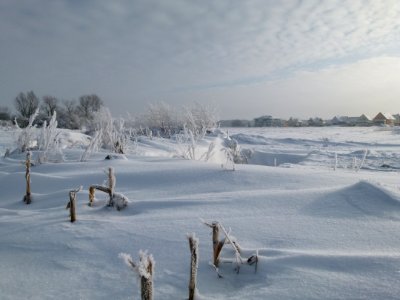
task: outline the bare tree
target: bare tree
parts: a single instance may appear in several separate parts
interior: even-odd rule
[[[21,92],[18,95],[15,99],[14,103],[17,111],[23,119],[29,119],[30,116],[33,115],[39,106],[39,100],[37,96],[35,95],[33,91],[30,91],[25,94]]]
[[[58,111],[58,104],[59,100],[56,97],[47,95],[42,97],[43,102],[41,106],[41,109],[47,118],[49,118],[53,115],[56,110]]]
[[[78,108],[77,106],[80,115],[84,122],[87,122],[93,119],[93,113],[97,111],[103,106],[103,102],[97,95],[93,94],[91,95],[84,95],[79,98],[79,103]]]
[[[63,100],[62,102],[64,106],[67,113],[71,114],[76,113],[77,108],[77,104],[75,100]]]
[[[77,110],[77,104],[75,100],[63,100],[62,103],[63,105],[59,107],[57,112],[58,114],[58,122],[60,127],[62,128],[75,129],[79,129],[80,125],[79,118]]]

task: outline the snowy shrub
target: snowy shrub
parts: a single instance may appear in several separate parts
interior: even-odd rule
[[[181,158],[192,160],[196,160],[196,155],[197,141],[192,131],[191,130],[184,127],[184,129],[182,133],[175,136],[178,147],[178,156],[183,157]]]
[[[99,148],[101,144],[101,137],[102,133],[101,131],[97,131],[91,139],[89,145],[87,146],[80,159],[81,162],[87,161],[90,156],[99,149]]]
[[[238,140],[233,139],[228,136],[229,137],[225,139],[224,146],[226,146],[220,150],[224,152],[226,159],[225,166],[224,164],[222,168],[235,170],[235,164],[240,164],[247,163],[247,159],[246,157],[242,155],[240,147],[237,141]]]
[[[110,150],[115,153],[123,154],[127,152],[126,151],[127,145],[130,139],[130,131],[125,128],[125,122],[123,118],[118,119],[114,119],[111,114],[110,110],[106,107],[101,107],[98,111],[94,113],[94,117],[92,123],[93,128],[97,131],[101,131],[101,146]]]
[[[196,139],[203,139],[208,130],[209,131],[217,127],[217,123],[216,110],[208,106],[199,104],[200,103],[196,103],[190,107],[184,108],[184,119],[183,121],[186,128],[192,132]]]
[[[209,161],[215,153],[215,143],[213,142],[210,143],[207,150],[205,152],[201,153],[199,149],[198,144],[201,139],[200,136],[195,136],[191,130],[184,127],[182,133],[175,135],[175,140],[178,146],[176,152],[177,156],[181,157],[185,159],[192,160]]]
[[[34,148],[37,146],[37,138],[35,132],[35,125],[33,125],[34,122],[39,113],[39,109],[35,109],[37,110],[30,116],[28,124],[25,128],[21,129],[18,125],[17,121],[15,119],[15,124],[17,128],[18,132],[19,131],[17,139],[17,150],[24,152]]]
[[[64,159],[58,136],[59,136],[59,131],[57,130],[56,111],[54,111],[51,119],[48,125],[46,121],[44,121],[38,141],[38,148],[39,152],[38,157],[38,162],[43,163],[48,161],[49,155],[55,156],[56,161],[63,161]]]

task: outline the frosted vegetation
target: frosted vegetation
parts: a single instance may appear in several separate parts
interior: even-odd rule
[[[58,128],[56,112],[45,124],[36,124],[36,113],[24,128],[10,127],[0,129],[0,224],[0,299],[140,299],[143,281],[149,294],[156,299],[188,299],[190,285],[195,299],[399,299],[400,245],[399,133],[396,129],[383,127],[349,128],[330,127],[318,128],[285,128],[217,129],[214,111],[196,104],[177,113],[163,104],[150,106],[147,114],[138,118],[115,119],[105,106],[95,112],[85,131]],[[23,202],[27,182],[25,158],[31,153],[30,175],[31,201],[29,205]],[[76,210],[76,222],[70,222],[71,203]],[[219,226],[219,236],[215,239],[215,226]],[[189,248],[188,237],[197,245]],[[197,284],[188,283],[191,277]]]

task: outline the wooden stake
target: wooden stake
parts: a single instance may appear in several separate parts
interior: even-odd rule
[[[212,228],[212,232],[213,252],[213,264],[217,269],[219,265],[219,256],[224,245],[226,241],[226,238],[221,240],[219,240],[219,230],[220,226],[218,222],[214,222],[211,224],[207,223],[203,220],[201,221],[207,226],[211,228]]]
[[[109,188],[99,185],[93,185],[89,187],[89,206],[92,206],[95,198],[95,190],[97,190],[101,191],[110,195],[111,193]]]
[[[31,202],[31,194],[30,175],[31,157],[31,153],[32,152],[28,151],[26,157],[26,163],[25,161],[26,169],[26,176],[25,174],[26,182],[26,194],[24,197],[24,201],[26,204],[30,204]]]
[[[148,278],[147,276],[141,276],[141,299],[144,300],[152,300],[153,298],[153,279],[152,281],[153,275],[153,267],[152,260],[151,260],[147,257],[148,262],[147,271],[148,275],[149,274]]]
[[[225,239],[221,240],[219,240],[219,230],[220,226],[218,222],[213,222],[212,225],[213,232],[212,236],[213,234],[212,240],[213,238],[213,262],[216,267],[220,266],[219,265],[219,257],[223,247],[225,243]]]
[[[190,235],[192,236],[188,236],[189,244],[191,255],[191,268],[190,272],[189,291],[189,300],[194,300],[195,298],[196,284],[197,279],[198,259],[198,244],[199,240],[195,237],[195,234]]]
[[[111,167],[109,167],[108,179],[109,187],[109,202],[108,206],[114,206],[113,198],[114,194],[115,185],[116,183],[116,179],[114,173],[114,169]]]
[[[94,201],[95,195],[95,188],[94,186],[90,186],[89,189],[89,204],[87,205],[92,206]]]
[[[139,256],[140,254],[140,259],[138,264],[134,262],[129,254],[121,253],[119,255],[125,262],[129,267],[139,275],[141,284],[141,300],[153,300],[153,274],[154,262],[153,257],[145,252],[140,251]]]
[[[69,201],[66,208],[67,210],[68,208],[70,209],[70,213],[71,223],[76,221],[76,213],[75,209],[76,205],[76,195],[80,190],[81,192],[82,187],[81,185],[81,187],[75,190],[71,190],[69,193],[70,200]]]

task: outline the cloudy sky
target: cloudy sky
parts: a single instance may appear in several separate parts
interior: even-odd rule
[[[12,106],[17,93],[32,90],[39,96],[52,95],[62,99],[76,99],[82,94],[97,93],[115,114],[143,112],[147,103],[164,102],[177,107],[197,102],[217,107],[221,118],[252,118],[265,114],[271,114],[278,117],[299,117],[374,114],[380,111],[400,113],[400,0],[347,1],[281,0],[112,0],[0,0],[0,105]]]

